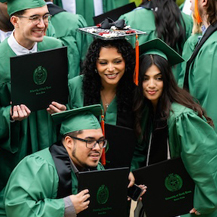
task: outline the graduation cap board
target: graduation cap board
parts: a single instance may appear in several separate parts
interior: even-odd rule
[[[86,106],[64,111],[59,113],[55,113],[51,115],[53,120],[57,124],[61,123],[60,134],[64,135],[71,132],[88,129],[97,129],[101,128],[101,127],[98,120],[95,116],[99,116],[101,113],[102,109],[100,104],[95,104],[97,105],[92,105]]]
[[[68,100],[68,71],[67,48],[65,47],[64,47],[43,51],[35,53],[17,56],[10,58],[11,76],[11,91],[12,105],[19,105],[23,104],[27,106],[31,111],[35,111],[48,108],[49,104],[53,101],[55,101],[59,103],[66,104]]]
[[[98,171],[94,171],[80,172],[78,179],[78,191],[85,190],[83,189],[88,189],[90,194],[90,203],[87,209],[79,213],[77,217],[102,217],[100,216],[107,217],[127,217],[127,191],[129,168],[117,168],[115,169],[111,169]]]
[[[184,59],[174,50],[163,41],[161,39],[157,38],[152,40],[151,40],[139,46],[139,52],[141,57],[141,55],[150,54],[156,54],[164,58],[169,62],[171,66],[175,65],[184,61]]]
[[[138,169],[133,172],[137,183],[143,183],[147,186],[147,190],[143,197],[143,206],[147,217],[154,217],[159,216],[172,217],[182,215],[188,213],[193,207],[194,183],[187,172],[180,157],[179,158],[167,160],[162,162]]]
[[[104,29],[97,26],[91,26],[93,27],[78,28],[78,31],[80,31],[87,34],[90,34],[95,37],[105,40],[112,40],[117,39],[124,38],[127,36],[133,36],[137,35],[146,34],[146,33],[142,31],[129,28],[121,29],[114,29],[112,28],[108,29]]]
[[[136,141],[136,138],[133,130],[129,128],[124,127],[115,125],[105,124],[105,136],[108,142],[107,144],[106,151],[106,163],[105,168],[111,168],[126,167],[130,167]]]
[[[118,19],[120,16],[133,10],[136,8],[135,2],[133,2],[128,4],[127,4],[121,7],[119,7],[115,9],[102,14],[94,17],[93,18],[95,25],[99,24],[100,23],[106,18],[108,17],[112,19],[113,20],[118,20]]]

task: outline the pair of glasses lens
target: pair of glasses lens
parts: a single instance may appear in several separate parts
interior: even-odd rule
[[[18,17],[23,18],[28,18],[32,23],[36,25],[39,24],[43,19],[43,21],[45,24],[49,23],[49,21],[51,17],[51,15],[49,14],[45,14],[45,15],[41,17],[42,16],[36,15],[28,17],[20,15],[18,15]]]
[[[86,144],[87,148],[93,149],[91,148],[93,148],[98,144],[101,149],[106,147],[107,143],[107,140],[103,139],[104,140],[86,140]]]
[[[86,147],[90,149],[94,148],[97,144],[99,145],[100,149],[105,148],[107,144],[107,140],[105,139],[94,140],[92,139],[87,140],[80,138],[72,136],[69,136],[72,138],[86,143]]]

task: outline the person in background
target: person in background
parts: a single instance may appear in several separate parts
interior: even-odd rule
[[[86,54],[87,50],[87,48],[91,42],[91,39],[86,35],[80,33],[80,32],[76,29],[85,27],[87,25],[86,22],[82,16],[77,14],[74,14],[67,12],[53,3],[53,0],[45,0],[46,3],[50,14],[52,15],[51,20],[51,22],[55,30],[55,37],[61,40],[64,45],[67,46],[68,51],[69,69],[69,79],[74,77],[80,74],[80,68],[82,61],[84,58]]]
[[[3,199],[4,188],[11,173],[15,166],[27,155],[50,146],[54,142],[56,141],[58,132],[51,119],[50,114],[61,111],[67,108],[57,102],[53,102],[47,109],[31,112],[26,105],[17,105],[12,107],[11,96],[10,60],[10,57],[51,49],[62,47],[62,43],[57,39],[45,36],[45,33],[48,27],[48,23],[50,15],[44,0],[8,0],[7,3],[10,20],[14,27],[14,30],[8,39],[4,40],[0,45],[0,124],[0,177],[0,216],[5,216],[3,203],[2,205]],[[4,0],[0,2],[5,2]]]
[[[171,66],[183,60],[180,55],[159,39],[156,39],[143,44],[140,49],[140,62],[139,85],[135,90],[134,110],[135,116],[135,128],[138,138],[138,144],[135,149],[134,156],[132,162],[132,170],[145,166],[160,162],[172,158],[181,157],[187,171],[195,183],[194,200],[194,207],[188,211],[192,214],[209,217],[213,217],[217,216],[217,170],[216,166],[217,162],[217,135],[213,127],[213,122],[206,114],[204,110],[199,104],[195,102],[192,96],[186,91],[178,87],[172,73]]]
[[[14,28],[10,21],[10,18],[7,12],[7,4],[5,3],[1,3],[0,1],[0,15],[1,13],[0,20],[0,43],[4,41],[5,39],[5,38],[9,37],[12,32]]]
[[[217,115],[216,111],[217,107],[216,95],[216,91],[217,73],[216,75],[217,68],[217,64],[216,60],[217,56],[217,13],[216,15],[217,7],[217,2],[214,0],[204,0],[206,1],[191,0],[191,8],[196,19],[198,23],[202,23],[202,38],[196,46],[192,55],[189,59],[186,65],[185,74],[183,81],[179,84],[191,93],[190,94],[198,100],[202,107],[204,107],[208,115],[212,118],[214,123],[215,129],[217,132]]]
[[[126,22],[126,24],[131,26],[131,28],[140,30],[148,33],[139,37],[139,43],[140,45],[151,39],[158,38],[162,39],[166,43],[176,51],[180,54],[182,54],[183,47],[186,40],[191,35],[193,23],[191,17],[181,12],[174,0],[153,0],[149,1],[147,0],[143,0],[143,3],[139,7],[132,11],[121,16],[119,19],[124,19]],[[178,80],[181,65],[176,65],[178,66],[173,66],[173,71],[176,81]],[[135,42],[132,38],[133,45]]]

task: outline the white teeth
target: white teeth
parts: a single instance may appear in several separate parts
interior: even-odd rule
[[[116,74],[107,74],[106,76],[109,78],[114,78],[118,75]]]

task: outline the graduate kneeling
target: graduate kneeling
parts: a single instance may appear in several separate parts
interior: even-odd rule
[[[62,137],[62,141],[43,150],[35,153],[24,158],[13,171],[8,182],[5,193],[5,206],[7,217],[17,217],[44,216],[48,217],[52,216],[76,216],[76,214],[88,208],[89,200],[90,196],[87,189],[77,193],[78,182],[77,177],[79,171],[90,170],[102,170],[103,166],[99,162],[103,149],[107,143],[104,137],[99,123],[97,119],[94,115],[101,115],[101,105],[94,105],[71,110],[52,115],[56,123],[62,122],[60,130]]]

